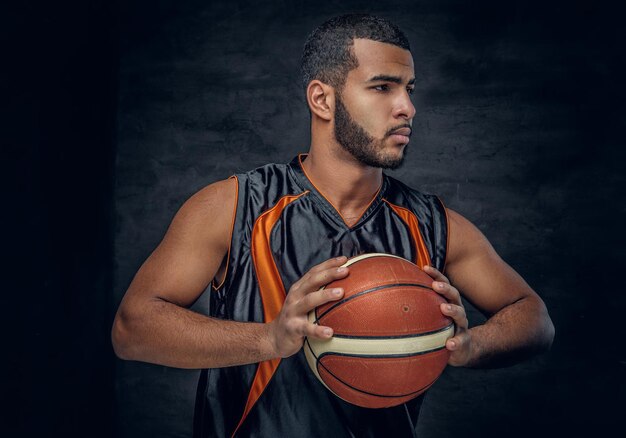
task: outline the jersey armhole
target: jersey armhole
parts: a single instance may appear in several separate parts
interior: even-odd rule
[[[436,198],[440,204],[443,210],[445,217],[445,228],[446,226],[445,232],[446,242],[445,246],[446,248],[442,267],[441,272],[444,273],[445,271],[448,255],[450,237],[450,233],[449,220],[448,213],[444,203],[443,202],[440,197],[435,195]]]
[[[226,257],[226,266],[224,270],[223,278],[218,285],[216,277],[212,281],[212,286],[214,291],[219,290],[224,284],[228,276],[229,272],[230,262],[230,258],[232,243],[234,228],[235,225],[238,206],[239,190],[239,180],[236,175],[232,175],[229,179],[234,179],[236,184],[236,190],[233,210],[233,214],[231,224],[229,238],[229,244],[228,251]]]

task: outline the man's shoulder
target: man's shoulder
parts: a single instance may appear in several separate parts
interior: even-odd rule
[[[234,178],[228,178],[208,185],[197,191],[184,202],[173,218],[166,235],[169,236],[169,241],[201,242],[223,252],[228,249],[228,231],[232,220],[237,192],[237,186]]]
[[[187,211],[191,213],[197,213],[205,217],[210,216],[205,213],[209,213],[214,217],[216,213],[223,210],[223,206],[234,201],[237,195],[237,184],[234,176],[229,178],[217,181],[207,185],[196,192],[185,202],[181,208],[182,211]]]

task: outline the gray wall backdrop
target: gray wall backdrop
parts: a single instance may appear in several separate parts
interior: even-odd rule
[[[416,188],[440,195],[446,204],[469,218],[485,233],[501,256],[520,272],[545,300],[556,326],[557,338],[552,352],[511,368],[494,370],[447,369],[425,400],[419,427],[422,437],[548,436],[606,430],[623,411],[624,342],[610,342],[622,330],[614,311],[624,304],[622,293],[616,294],[607,271],[623,254],[619,215],[623,213],[622,174],[618,170],[624,157],[616,110],[624,90],[616,73],[623,65],[612,11],[569,2],[503,1],[458,2],[437,0],[368,2],[233,1],[225,2],[137,1],[119,6],[119,93],[116,136],[115,187],[114,304],[118,303],[137,269],[160,240],[177,209],[192,194],[209,183],[268,162],[284,162],[308,147],[308,115],[298,76],[300,50],[309,31],[329,17],[344,12],[370,12],[390,18],[408,34],[416,67],[415,129],[405,166],[392,174]],[[198,372],[117,360],[115,375],[115,436],[189,437]],[[206,296],[193,308],[206,313]],[[469,308],[472,323],[483,321],[476,311]]]
[[[420,424],[420,437],[608,436],[609,429],[621,426],[626,398],[623,314],[626,309],[621,276],[624,269],[624,145],[626,88],[624,8],[616,1],[529,1],[303,2],[189,1],[30,0],[1,3],[0,140],[2,159],[2,232],[3,412],[0,435],[14,437],[189,437],[197,372],[116,360],[109,341],[113,314],[135,271],[158,243],[176,210],[194,191],[214,181],[270,161],[285,161],[308,147],[308,120],[297,77],[297,62],[305,34],[328,17],[348,11],[368,11],[390,17],[406,31],[412,43],[417,77],[415,132],[406,166],[394,174],[417,188],[437,194],[479,226],[501,254],[545,298],[558,332],[552,352],[519,365],[501,370],[448,369],[426,397]],[[471,323],[480,323],[480,316],[470,309]],[[206,312],[206,297],[194,309]]]

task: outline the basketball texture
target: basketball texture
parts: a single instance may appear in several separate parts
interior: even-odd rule
[[[329,340],[305,339],[304,349],[308,363],[319,380],[333,393],[349,403],[368,408],[381,408],[395,406],[418,396],[428,389],[441,374],[449,358],[445,343],[454,333],[454,322],[440,312],[440,304],[447,301],[431,289],[432,279],[416,265],[402,258],[385,254],[365,254],[349,260],[344,266],[350,266],[350,273],[346,278],[332,282],[326,288],[342,287],[345,295],[341,300],[327,303],[310,312],[308,318],[312,323],[332,327],[335,335]]]

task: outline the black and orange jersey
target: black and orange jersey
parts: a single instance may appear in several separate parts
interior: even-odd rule
[[[423,194],[386,175],[378,192],[358,222],[349,227],[340,214],[307,177],[301,163],[307,155],[300,155],[288,164],[270,164],[244,174],[234,175],[238,182],[237,199],[225,277],[220,284],[215,284],[210,299],[209,314],[214,317],[242,321],[271,322],[278,314],[290,287],[312,267],[328,259],[342,255],[350,257],[373,252],[394,254],[421,265],[430,264],[443,272],[446,257],[448,228],[445,208],[436,196]],[[313,437],[328,435],[336,437],[414,436],[422,396],[397,407],[382,409],[366,409],[346,403],[327,390],[311,371],[302,351],[286,359],[276,359],[249,365],[203,370],[199,381],[194,422],[194,437],[254,436],[259,437]]]

